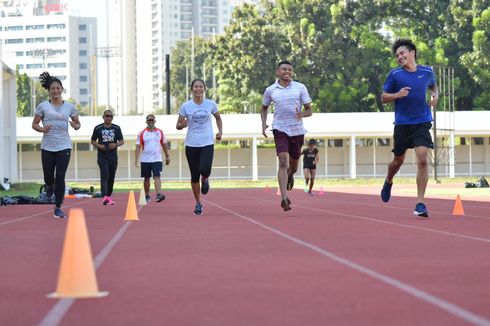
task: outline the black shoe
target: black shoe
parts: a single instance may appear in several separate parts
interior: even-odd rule
[[[291,200],[290,202],[289,198],[288,198],[281,200],[281,206],[284,210],[285,211],[291,210],[290,204],[291,206]]]
[[[201,193],[205,195],[206,194],[209,192],[210,187],[209,182],[209,178],[202,178],[201,181]]]
[[[293,175],[288,175],[287,185],[287,189],[289,192],[292,188],[293,190],[294,184],[294,179]]]
[[[381,198],[383,202],[388,202],[390,199],[391,195],[391,191],[393,183],[388,183],[385,179],[381,193]]]
[[[203,215],[203,207],[202,203],[196,203],[194,213],[194,215],[201,216],[199,215]]]
[[[158,194],[157,194],[156,198],[156,202],[160,202],[164,200],[165,200],[165,195],[164,195],[160,193]]]

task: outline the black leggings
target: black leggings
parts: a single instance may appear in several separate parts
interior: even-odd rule
[[[199,182],[199,176],[207,177],[206,178],[210,176],[211,172],[213,158],[214,152],[214,145],[209,145],[202,147],[192,147],[186,146],[185,152],[189,167],[191,175],[191,182],[195,183]]]
[[[67,149],[55,152],[48,151],[43,149],[41,152],[42,163],[44,176],[44,181],[46,185],[50,186],[54,185],[55,201],[55,206],[59,208],[63,202],[65,191],[65,177],[66,173],[69,163],[71,155],[71,149]]]
[[[104,157],[99,155],[97,161],[100,171],[101,196],[111,196],[113,192],[113,187],[118,163],[117,159]]]

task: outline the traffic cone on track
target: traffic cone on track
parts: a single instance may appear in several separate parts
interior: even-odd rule
[[[147,205],[147,201],[146,200],[144,188],[142,188],[140,192],[138,205]]]
[[[127,208],[124,221],[135,221],[139,220],[133,191],[130,191],[128,201]]]
[[[452,215],[457,216],[462,216],[464,215],[464,211],[461,199],[459,194],[458,194],[455,202]]]
[[[96,298],[108,295],[108,292],[100,292],[98,288],[86,224],[83,209],[70,209],[65,235],[62,255],[57,285],[56,292],[46,295],[50,298]]]

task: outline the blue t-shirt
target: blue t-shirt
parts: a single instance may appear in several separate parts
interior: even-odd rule
[[[411,87],[408,96],[395,100],[395,125],[407,125],[418,124],[432,121],[432,114],[426,99],[427,89],[435,86],[435,77],[432,68],[428,66],[418,65],[416,72],[410,72],[401,67],[396,68],[390,71],[384,84],[383,90],[387,93],[396,93],[404,87]]]

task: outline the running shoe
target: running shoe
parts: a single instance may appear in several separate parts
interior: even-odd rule
[[[417,203],[415,208],[413,212],[414,215],[424,217],[429,217],[428,211],[424,203],[420,202],[418,203]]]
[[[203,194],[207,194],[209,191],[210,187],[209,182],[209,178],[201,178],[201,193]]]
[[[104,196],[103,199],[102,205],[103,203],[103,205],[107,205],[111,203],[110,202],[108,196]]]
[[[107,196],[107,198],[109,202],[108,204],[110,205],[114,205],[115,203],[110,196]]]
[[[199,215],[203,215],[203,207],[202,203],[196,203],[195,209],[194,211],[194,215],[201,216]]]
[[[62,219],[66,218],[66,214],[59,208],[55,208],[54,211],[54,218]]]
[[[160,193],[158,193],[156,197],[156,202],[160,202],[164,200],[165,200],[165,195]]]
[[[285,200],[284,198],[281,202],[281,206],[284,210],[285,211],[291,210],[291,202],[287,196]]]
[[[309,192],[309,188],[307,184],[304,189],[305,194],[306,193]]]
[[[151,199],[150,195],[145,195],[146,202],[148,203],[152,200]]]
[[[292,188],[293,190],[294,184],[294,179],[293,175],[288,175],[287,185],[287,189],[289,192]]]
[[[383,202],[388,202],[390,199],[391,195],[391,191],[393,184],[394,183],[389,183],[385,180],[383,187],[381,191],[381,198]]]

